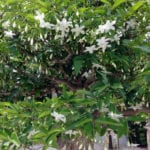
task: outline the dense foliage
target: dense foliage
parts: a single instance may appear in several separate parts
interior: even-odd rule
[[[9,147],[13,149],[23,146],[25,147],[36,143],[40,144],[44,144],[46,150],[49,146],[58,147],[58,138],[68,138],[68,140],[83,137],[91,142],[94,138],[96,133],[103,135],[109,127],[112,129],[120,136],[124,134],[128,134],[128,121],[144,121],[148,120],[149,107],[150,103],[149,98],[150,94],[150,66],[149,58],[150,46],[150,16],[148,11],[150,8],[148,1],[124,0],[103,0],[99,1],[95,0],[91,1],[61,0],[1,0],[0,5],[0,77],[0,139],[2,143],[2,149]]]

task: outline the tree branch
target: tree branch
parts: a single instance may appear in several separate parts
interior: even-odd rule
[[[71,52],[68,52],[68,54],[64,59],[60,60],[55,60],[51,63],[56,64],[66,64],[70,59],[71,61],[71,59],[73,55]]]
[[[141,109],[136,110],[130,109],[126,110],[122,112],[124,116],[132,116],[136,115],[140,113],[150,113],[150,108],[143,108]]]

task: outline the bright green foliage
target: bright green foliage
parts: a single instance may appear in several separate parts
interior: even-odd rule
[[[115,130],[119,136],[128,133],[128,120],[146,121],[149,116],[143,112],[131,117],[122,117],[128,109],[134,112],[134,109],[148,109],[150,104],[149,100],[150,66],[149,68],[150,36],[150,16],[148,11],[150,7],[146,0],[141,1],[135,0],[128,1],[124,0],[91,0],[87,1],[83,0],[14,0],[2,0],[0,3],[0,97],[0,141],[2,141],[2,149],[7,149],[11,146],[17,149],[22,146],[26,147],[35,144],[43,144],[46,150],[49,146],[57,147],[57,137],[68,138],[68,140],[82,136],[89,140],[93,140],[96,133],[103,136],[108,128]],[[70,136],[64,133],[71,130],[78,133]]]

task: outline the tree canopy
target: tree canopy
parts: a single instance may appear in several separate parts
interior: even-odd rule
[[[1,0],[0,5],[0,84],[0,139],[3,143],[2,147],[4,150],[6,146],[17,148],[23,145],[27,146],[36,143],[44,144],[45,148],[49,146],[57,147],[57,142],[58,136],[67,137],[70,139],[83,136],[90,140],[94,139],[96,133],[103,135],[109,127],[114,130],[120,136],[128,133],[128,121],[144,121],[148,120],[150,111],[149,107],[150,103],[149,99],[150,93],[150,64],[149,60],[150,44],[150,17],[149,12],[150,6],[148,1],[144,0],[143,1],[133,0],[128,1],[124,0],[92,0],[87,1],[83,0],[35,0]]]

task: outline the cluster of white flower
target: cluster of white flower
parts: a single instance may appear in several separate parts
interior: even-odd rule
[[[57,32],[59,32],[60,30],[61,34],[61,35],[57,37],[65,38],[63,37],[67,36],[68,31],[69,33],[69,29],[72,25],[72,22],[71,21],[67,21],[66,18],[64,18],[61,20],[57,19],[57,23],[55,27]]]
[[[110,46],[108,41],[111,40],[109,38],[101,37],[101,38],[96,40],[97,42],[97,46],[93,45],[85,48],[87,49],[84,50],[84,52],[89,52],[91,54],[100,49],[102,49],[103,52],[105,52],[106,48],[110,47],[112,46]]]
[[[78,24],[73,21],[70,19],[67,20],[65,14],[64,18],[60,19],[57,18],[56,20],[56,24],[53,24],[45,21],[45,17],[44,13],[40,12],[41,11],[36,11],[35,14],[34,19],[38,21],[39,21],[39,25],[41,28],[45,28],[57,31],[56,32],[55,39],[60,39],[62,42],[64,38],[68,36],[69,33],[73,33],[74,39],[78,37],[81,35],[87,35],[89,34],[94,37],[92,42],[90,42],[90,45],[85,47],[85,48],[84,52],[87,53],[93,54],[95,52],[99,50],[102,50],[103,54],[106,50],[106,49],[111,47],[111,42],[116,42],[119,46],[120,42],[120,38],[121,38],[123,33],[118,31],[116,31],[116,34],[110,32],[110,31],[114,31],[115,29],[116,20],[107,20],[105,24],[100,24],[96,30],[86,30],[85,26],[82,25],[78,25],[80,24],[82,24],[82,20],[78,22],[80,23]],[[138,25],[138,23],[133,19],[132,19],[126,22],[126,30],[131,29],[135,29]],[[9,30],[8,31],[4,31],[4,35],[7,37],[12,38],[16,34]],[[3,22],[2,27],[3,25],[4,29],[8,28],[10,25],[10,20]],[[86,36],[81,36],[82,37],[78,39],[78,42],[82,43],[83,41],[85,42],[87,41]],[[30,44],[31,46],[34,44],[34,40],[31,38],[30,39]],[[43,40],[46,37],[41,34],[40,34],[39,38]],[[27,32],[28,30],[28,26],[26,25],[23,32]],[[149,39],[149,35],[148,33],[145,35],[147,40],[148,37]],[[36,51],[39,45],[34,45]],[[16,27],[16,23],[14,21],[13,26],[14,27]],[[108,36],[108,37],[103,35],[105,32]],[[91,44],[95,42],[97,43],[93,45]],[[100,35],[102,35],[104,36],[100,37]],[[68,40],[69,42],[69,37]]]
[[[55,29],[57,33],[55,37],[55,39],[61,38],[62,39],[68,35],[68,31],[69,32],[71,27],[73,27],[72,21],[65,19],[67,18],[62,18],[62,20],[57,19],[57,21],[56,25],[44,21],[45,16],[44,13],[40,13],[39,11],[36,11],[36,16],[34,17],[37,21],[38,19],[40,23],[40,27],[42,28]],[[71,30],[74,35],[75,38],[79,36],[81,34],[85,34],[84,27],[85,26],[80,26],[77,24],[75,24],[75,27]]]
[[[4,31],[4,33],[5,37],[12,38],[14,38],[12,37],[16,34],[14,33],[10,30],[7,31]],[[3,21],[2,26],[5,30],[6,29],[10,27],[10,21],[9,20],[4,22]]]
[[[53,25],[53,24],[48,23],[50,22],[45,22],[44,20],[45,16],[44,13],[40,13],[39,11],[36,11],[36,16],[34,17],[37,21],[38,19],[40,23],[40,27],[43,28],[47,28],[52,29]]]
[[[54,111],[55,112],[51,113],[51,117],[52,115],[54,117],[56,122],[57,122],[61,121],[65,123],[66,121],[66,117],[62,114],[60,114]]]
[[[96,46],[94,45],[87,47],[86,48],[84,52],[89,52],[91,54],[100,49],[102,49],[102,52],[106,52],[104,51],[109,47],[110,47],[112,46],[108,43],[111,41],[116,41],[119,45],[120,40],[120,36],[116,34],[114,37],[114,40],[109,39],[111,38],[102,37],[96,40],[97,44]],[[111,30],[115,30],[115,27],[114,26],[116,22],[115,20],[113,21],[107,20],[107,22],[103,25],[99,25],[98,30],[97,28],[96,33],[97,35],[101,33],[107,33],[111,31]]]
[[[45,27],[51,29],[55,29],[57,33],[55,37],[55,39],[59,39],[60,38],[62,39],[67,36],[69,31],[72,31],[70,32],[74,33],[74,38],[78,37],[81,34],[86,34],[85,29],[84,31],[85,27],[84,26],[80,26],[77,24],[76,23],[74,27],[73,24],[71,20],[67,20],[66,18],[62,18],[62,20],[57,19],[57,23],[56,25],[48,23],[50,22],[44,22],[44,14],[37,11],[36,14],[35,19],[40,21],[40,27]],[[109,44],[110,41],[112,41],[110,38],[102,37],[101,38],[96,40],[97,44],[98,45],[95,45],[87,46],[84,51],[85,52],[87,52],[91,54],[98,50],[98,49],[102,49],[103,53],[108,47],[112,47]],[[112,30],[115,30],[115,26],[114,26],[116,22],[115,20],[113,21],[107,20],[105,24],[101,25],[100,24],[98,28],[94,34],[97,35],[101,33],[107,33]],[[113,41],[116,41],[119,45],[121,35],[117,34],[116,34]],[[81,39],[80,40],[81,42]]]
[[[61,19],[56,19],[56,24],[53,24],[45,21],[45,17],[44,13],[40,12],[41,11],[36,11],[35,14],[34,19],[40,22],[39,23],[40,28],[45,28],[53,30],[57,31],[56,32],[55,39],[59,39],[63,40],[68,34],[70,32],[72,32],[74,36],[74,39],[80,36],[81,35],[88,34],[86,30],[85,32],[85,26],[77,24],[78,23],[74,24],[74,22],[70,19],[67,20],[65,17]],[[111,47],[109,43],[109,42],[114,41],[116,41],[119,45],[120,39],[120,35],[116,34],[114,37],[114,40],[110,39],[111,38],[102,37],[96,40],[96,37],[95,39],[97,43],[96,45],[92,45],[85,47],[85,48],[84,52],[88,52],[88,53],[92,54],[100,49],[102,49],[102,52],[106,52],[104,51],[109,47]],[[113,21],[107,20],[105,24],[101,25],[99,25],[97,30],[95,31],[92,30],[92,32],[94,35],[94,36],[98,35],[102,33],[107,33],[112,30],[115,30],[115,26],[114,26],[116,22],[115,20]],[[12,37],[16,34],[10,30],[4,32],[6,37],[7,37],[14,38]],[[4,28],[8,28],[10,25],[10,21],[6,21],[2,24]],[[79,42],[86,41],[86,37],[84,37],[82,36],[79,40]],[[34,43],[33,37],[29,39],[31,47]],[[24,29],[23,33],[28,31],[28,26],[26,25]],[[40,39],[44,40],[43,39],[43,35],[40,35]],[[16,23],[14,21],[13,26],[16,27]],[[37,51],[37,47],[38,47],[36,44],[35,48]],[[81,20],[80,23],[82,22]]]
[[[143,103],[139,103],[130,107],[128,107],[134,110],[134,111],[139,110],[143,108]]]

